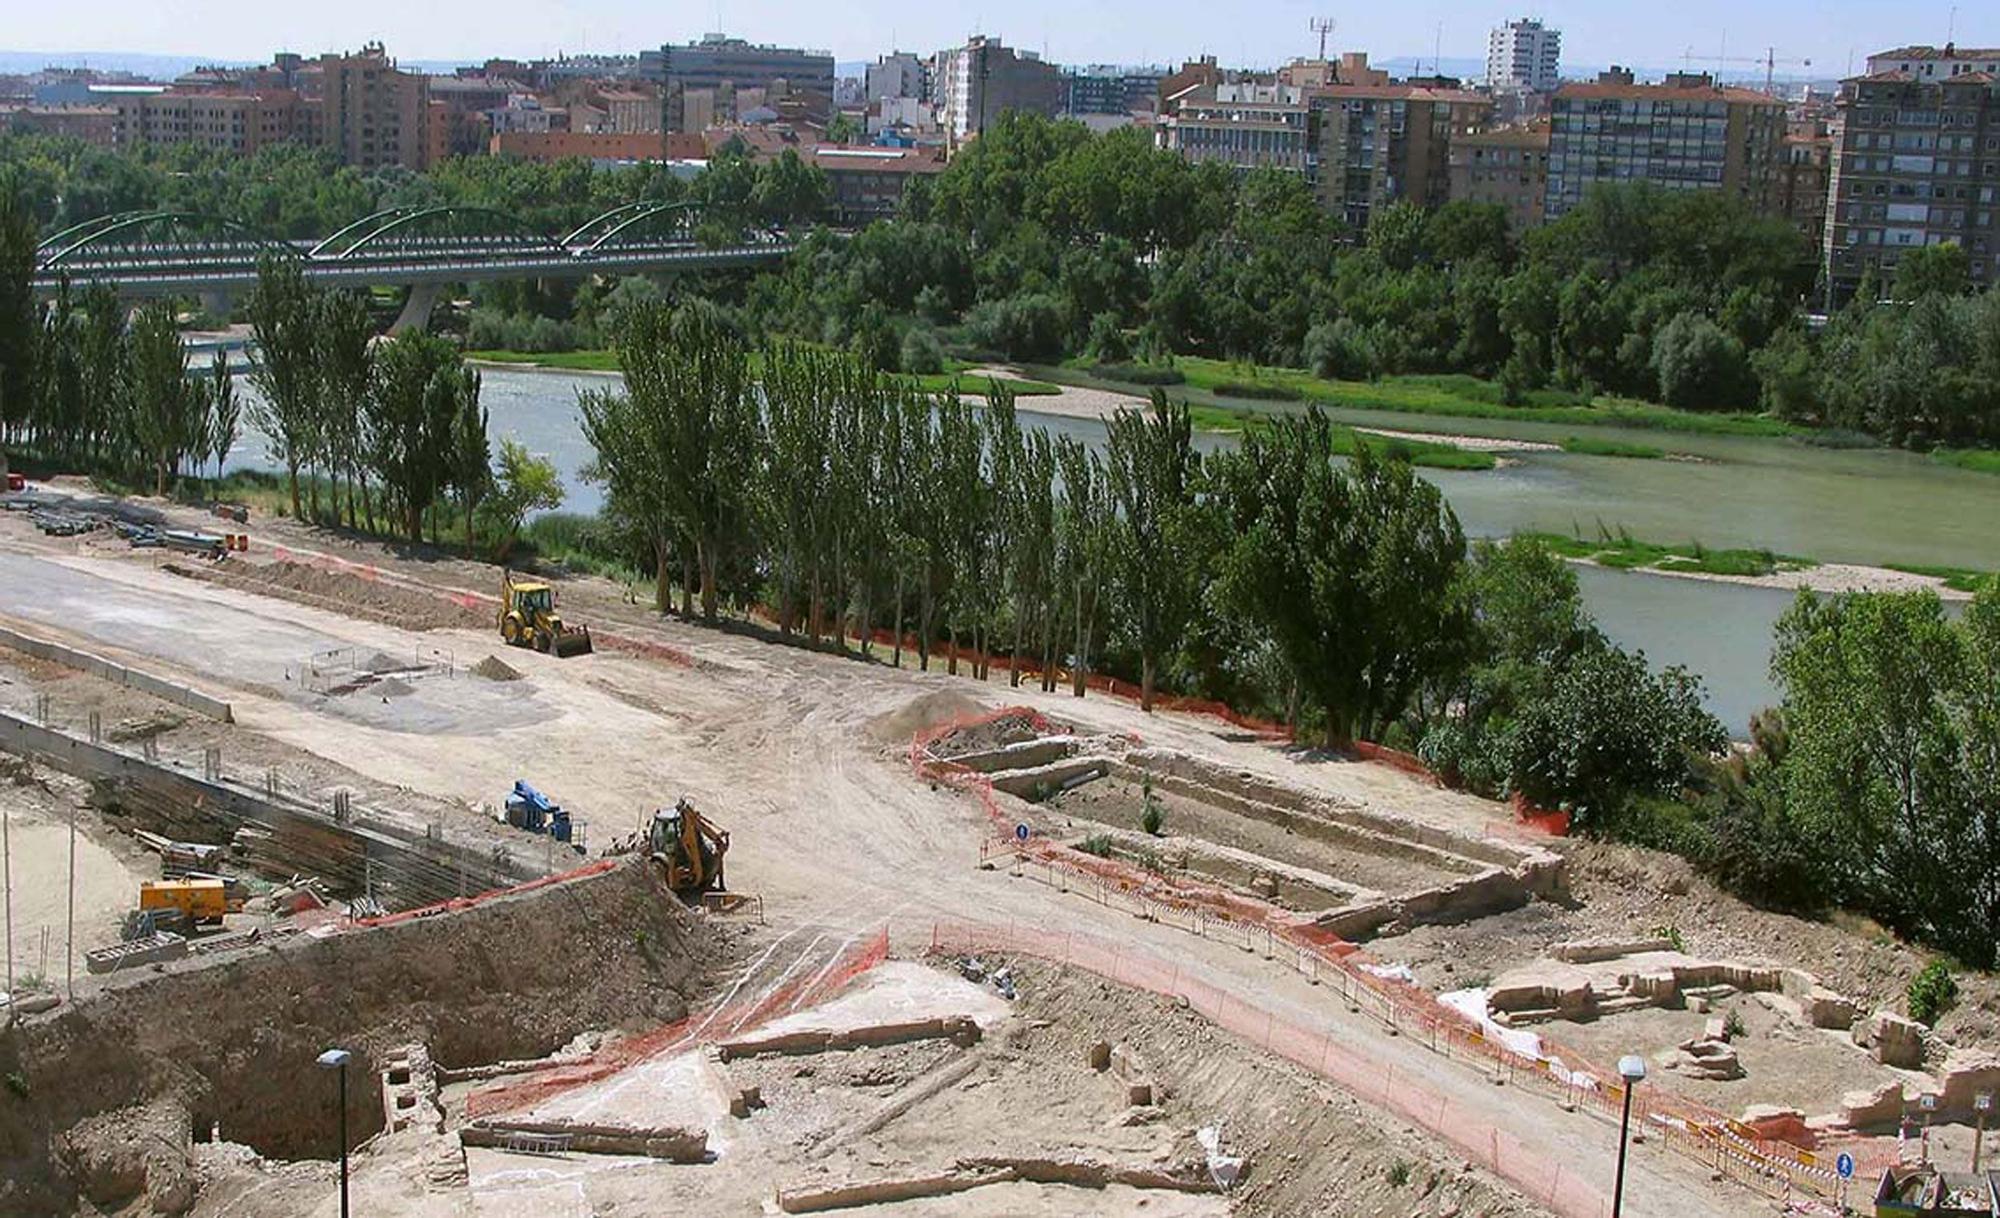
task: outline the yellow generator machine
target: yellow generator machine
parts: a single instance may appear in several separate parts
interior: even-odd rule
[[[172,911],[191,924],[222,923],[226,914],[242,912],[244,900],[240,887],[232,881],[220,878],[194,877],[177,880],[142,881],[139,893],[139,910],[142,914]]]
[[[587,627],[566,625],[557,611],[554,588],[546,582],[515,579],[510,571],[503,571],[498,624],[501,636],[508,645],[528,647],[565,657],[593,652],[593,644]]]
[[[724,860],[729,844],[729,833],[714,826],[685,797],[671,810],[656,810],[649,828],[647,847],[652,866],[670,890],[690,904],[701,901],[705,893],[725,891]]]

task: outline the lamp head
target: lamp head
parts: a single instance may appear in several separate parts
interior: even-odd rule
[[[1633,1083],[1643,1080],[1646,1076],[1646,1064],[1644,1058],[1638,1055],[1626,1055],[1619,1060],[1618,1067],[1619,1074],[1629,1083]]]
[[[316,1064],[323,1069],[339,1069],[345,1067],[349,1062],[351,1058],[349,1051],[339,1048],[330,1048],[319,1055],[316,1060]]]

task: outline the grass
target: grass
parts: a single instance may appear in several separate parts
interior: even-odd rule
[[[931,374],[893,374],[891,379],[912,383],[917,390],[926,393],[956,393],[986,397],[991,380],[987,377],[963,375],[957,371]],[[1042,381],[1005,378],[997,378],[1017,396],[1047,396],[1059,394],[1062,390],[1057,385]]]
[[[1587,455],[1637,459],[1663,459],[1667,454],[1661,449],[1647,444],[1572,435],[1564,438],[1559,443],[1564,452]]]
[[[1949,589],[1969,594],[1976,593],[1989,581],[1995,579],[1995,573],[1971,568],[1937,565],[1905,564],[1888,564],[1887,569],[1938,579]]]
[[[464,353],[468,359],[492,363],[530,365],[563,370],[601,372],[619,372],[620,368],[617,351],[609,349],[592,349],[566,352],[533,353],[502,350],[475,350]]]
[[[1937,449],[1932,454],[1933,460],[1953,467],[1991,474],[2000,474],[2000,450],[1988,449]]]
[[[1817,565],[1813,560],[1780,554],[1764,549],[1710,549],[1698,541],[1682,546],[1633,539],[1621,530],[1616,536],[1600,527],[1600,536],[1595,540],[1557,533],[1526,533],[1518,535],[1535,539],[1563,557],[1591,561],[1602,567],[1625,570],[1639,569],[1735,576],[1763,576],[1782,570],[1794,570]]]
[[[1257,397],[1286,397],[1344,408],[1569,425],[1604,425],[1696,434],[1787,436],[1800,429],[1768,416],[1725,412],[1693,412],[1609,396],[1591,399],[1555,390],[1531,391],[1522,405],[1506,405],[1498,384],[1465,375],[1408,375],[1387,377],[1371,383],[1320,379],[1303,370],[1244,364],[1194,357],[1178,357],[1175,364],[1190,386],[1221,395],[1253,385]]]
[[[1417,467],[1469,471],[1482,471],[1494,469],[1498,461],[1493,453],[1463,449],[1439,442],[1371,435],[1336,425],[1334,429],[1335,448],[1339,455],[1352,456],[1360,446],[1366,445],[1381,455],[1405,458]],[[1214,432],[1243,432],[1270,426],[1273,416],[1247,410],[1231,410],[1222,407],[1190,404],[1188,408],[1192,425],[1199,430]]]

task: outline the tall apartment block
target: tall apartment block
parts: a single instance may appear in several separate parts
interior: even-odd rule
[[[1906,47],[1869,57],[1869,74],[1843,81],[1831,133],[1832,159],[1824,250],[1826,275],[1836,297],[1847,297],[1870,267],[1887,277],[1905,249],[1955,242],[1967,252],[1975,283],[2000,283],[2000,201],[1995,197],[2000,185],[2000,49]]]
[[[1405,199],[1428,208],[1441,205],[1449,199],[1451,143],[1457,136],[1484,128],[1492,109],[1491,97],[1464,89],[1405,83],[1381,85],[1332,85],[1313,92],[1316,189],[1324,207],[1343,218],[1355,232],[1365,229],[1374,210],[1388,203]]]
[[[1505,210],[1511,230],[1519,234],[1542,223],[1547,191],[1550,132],[1547,122],[1453,134],[1449,146],[1449,199],[1500,205]]]
[[[1490,30],[1485,81],[1496,92],[1521,92],[1546,93],[1554,91],[1560,82],[1560,31],[1543,25],[1540,21],[1522,18]]]
[[[953,147],[978,134],[1007,110],[1038,113],[1052,117],[1061,113],[1067,96],[1062,72],[1033,53],[1006,47],[998,39],[975,35],[963,46],[939,51],[934,58],[933,85],[941,125]]]
[[[1553,221],[1577,206],[1598,183],[1645,181],[1668,189],[1725,191],[1759,210],[1774,210],[1785,163],[1786,118],[1783,103],[1767,94],[1743,88],[1717,86],[1707,74],[1671,73],[1662,84],[1635,84],[1631,71],[1614,68],[1593,83],[1563,84],[1552,99],[1545,218]]]
[[[823,113],[831,104],[835,88],[835,64],[830,52],[754,44],[713,32],[696,42],[640,52],[637,67],[638,77],[661,87],[666,128],[678,132],[700,132],[711,120],[716,98],[760,90],[771,91],[782,82],[784,94],[809,98],[813,108]]]
[[[321,139],[345,164],[367,169],[393,165],[420,171],[427,166],[431,142],[427,77],[399,70],[380,43],[369,43],[358,53],[346,55],[329,54],[321,56]]]

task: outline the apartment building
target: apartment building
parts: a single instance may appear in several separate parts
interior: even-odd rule
[[[1547,185],[1550,130],[1546,122],[1453,134],[1448,148],[1449,199],[1500,205],[1505,210],[1511,231],[1518,233],[1542,224]]]
[[[434,126],[429,113],[428,77],[399,70],[380,43],[368,43],[357,54],[325,54],[319,60],[322,76],[320,85],[321,139],[346,164],[365,169],[395,166],[422,171],[428,164]]]
[[[2000,51],[1956,52],[1949,48],[1908,48],[1869,58],[1870,66],[1884,69],[1843,82],[1833,121],[1825,242],[1826,273],[1837,295],[1847,295],[1870,268],[1889,274],[1903,250],[1954,242],[1967,252],[1976,283],[2000,283],[2000,199],[2000,74],[1987,70],[1988,62],[2000,67]]]
[[[1450,187],[1450,151],[1455,138],[1484,128],[1492,110],[1491,97],[1442,82],[1375,85],[1334,85],[1311,92],[1310,102],[1316,190],[1323,205],[1358,232],[1365,229],[1373,212],[1398,199],[1433,208],[1448,200]]]
[[[1594,82],[1561,85],[1551,101],[1551,127],[1545,217],[1553,221],[1578,205],[1591,188],[1601,183],[1646,181],[1667,189],[1724,191],[1761,210],[1773,210],[1785,161],[1785,112],[1781,102],[1766,94],[1739,87],[1719,87],[1708,74],[1675,73],[1659,84],[1637,84],[1629,70],[1613,68]]]
[[[1813,121],[1795,122],[1790,125],[1783,144],[1784,164],[1779,181],[1776,210],[1798,229],[1815,255],[1824,248],[1832,156],[1832,138],[1825,124]]]
[[[930,93],[929,75],[925,60],[913,53],[897,51],[879,57],[875,63],[865,66],[863,100],[870,102],[901,99],[928,100]]]
[[[314,127],[303,120],[301,111],[309,107],[292,91],[281,89],[256,91],[213,91],[177,86],[158,93],[121,94],[112,105],[116,112],[113,140],[117,147],[139,147],[184,143],[245,156],[273,142],[306,138]]]
[[[1522,18],[1490,30],[1485,83],[1494,91],[1545,93],[1554,91],[1560,83],[1560,31],[1543,25],[1540,21]]]
[[[1195,163],[1215,161],[1240,169],[1270,167],[1312,175],[1317,167],[1317,151],[1313,142],[1312,103],[1307,91],[1296,86],[1246,82],[1215,84],[1198,83],[1167,97],[1156,127],[1156,144]]]
[[[1071,68],[1063,73],[1065,92],[1063,113],[1072,117],[1091,115],[1129,115],[1135,112],[1153,113],[1158,103],[1160,85],[1167,75],[1166,69],[1157,67],[1122,67],[1106,65],[1092,65],[1084,68]]]
[[[711,113],[720,109],[717,99],[753,91],[767,91],[782,85],[787,95],[814,98],[813,110],[823,118],[830,109],[835,91],[835,64],[830,52],[754,44],[714,32],[683,46],[666,46],[639,54],[637,75],[662,89],[666,127],[673,131],[698,132],[704,128],[690,114],[690,108]]]
[[[1034,53],[1005,46],[996,38],[975,35],[962,46],[939,51],[935,56],[932,77],[940,124],[954,148],[973,137],[1008,110],[1054,116],[1061,114],[1066,96],[1062,73]]]

